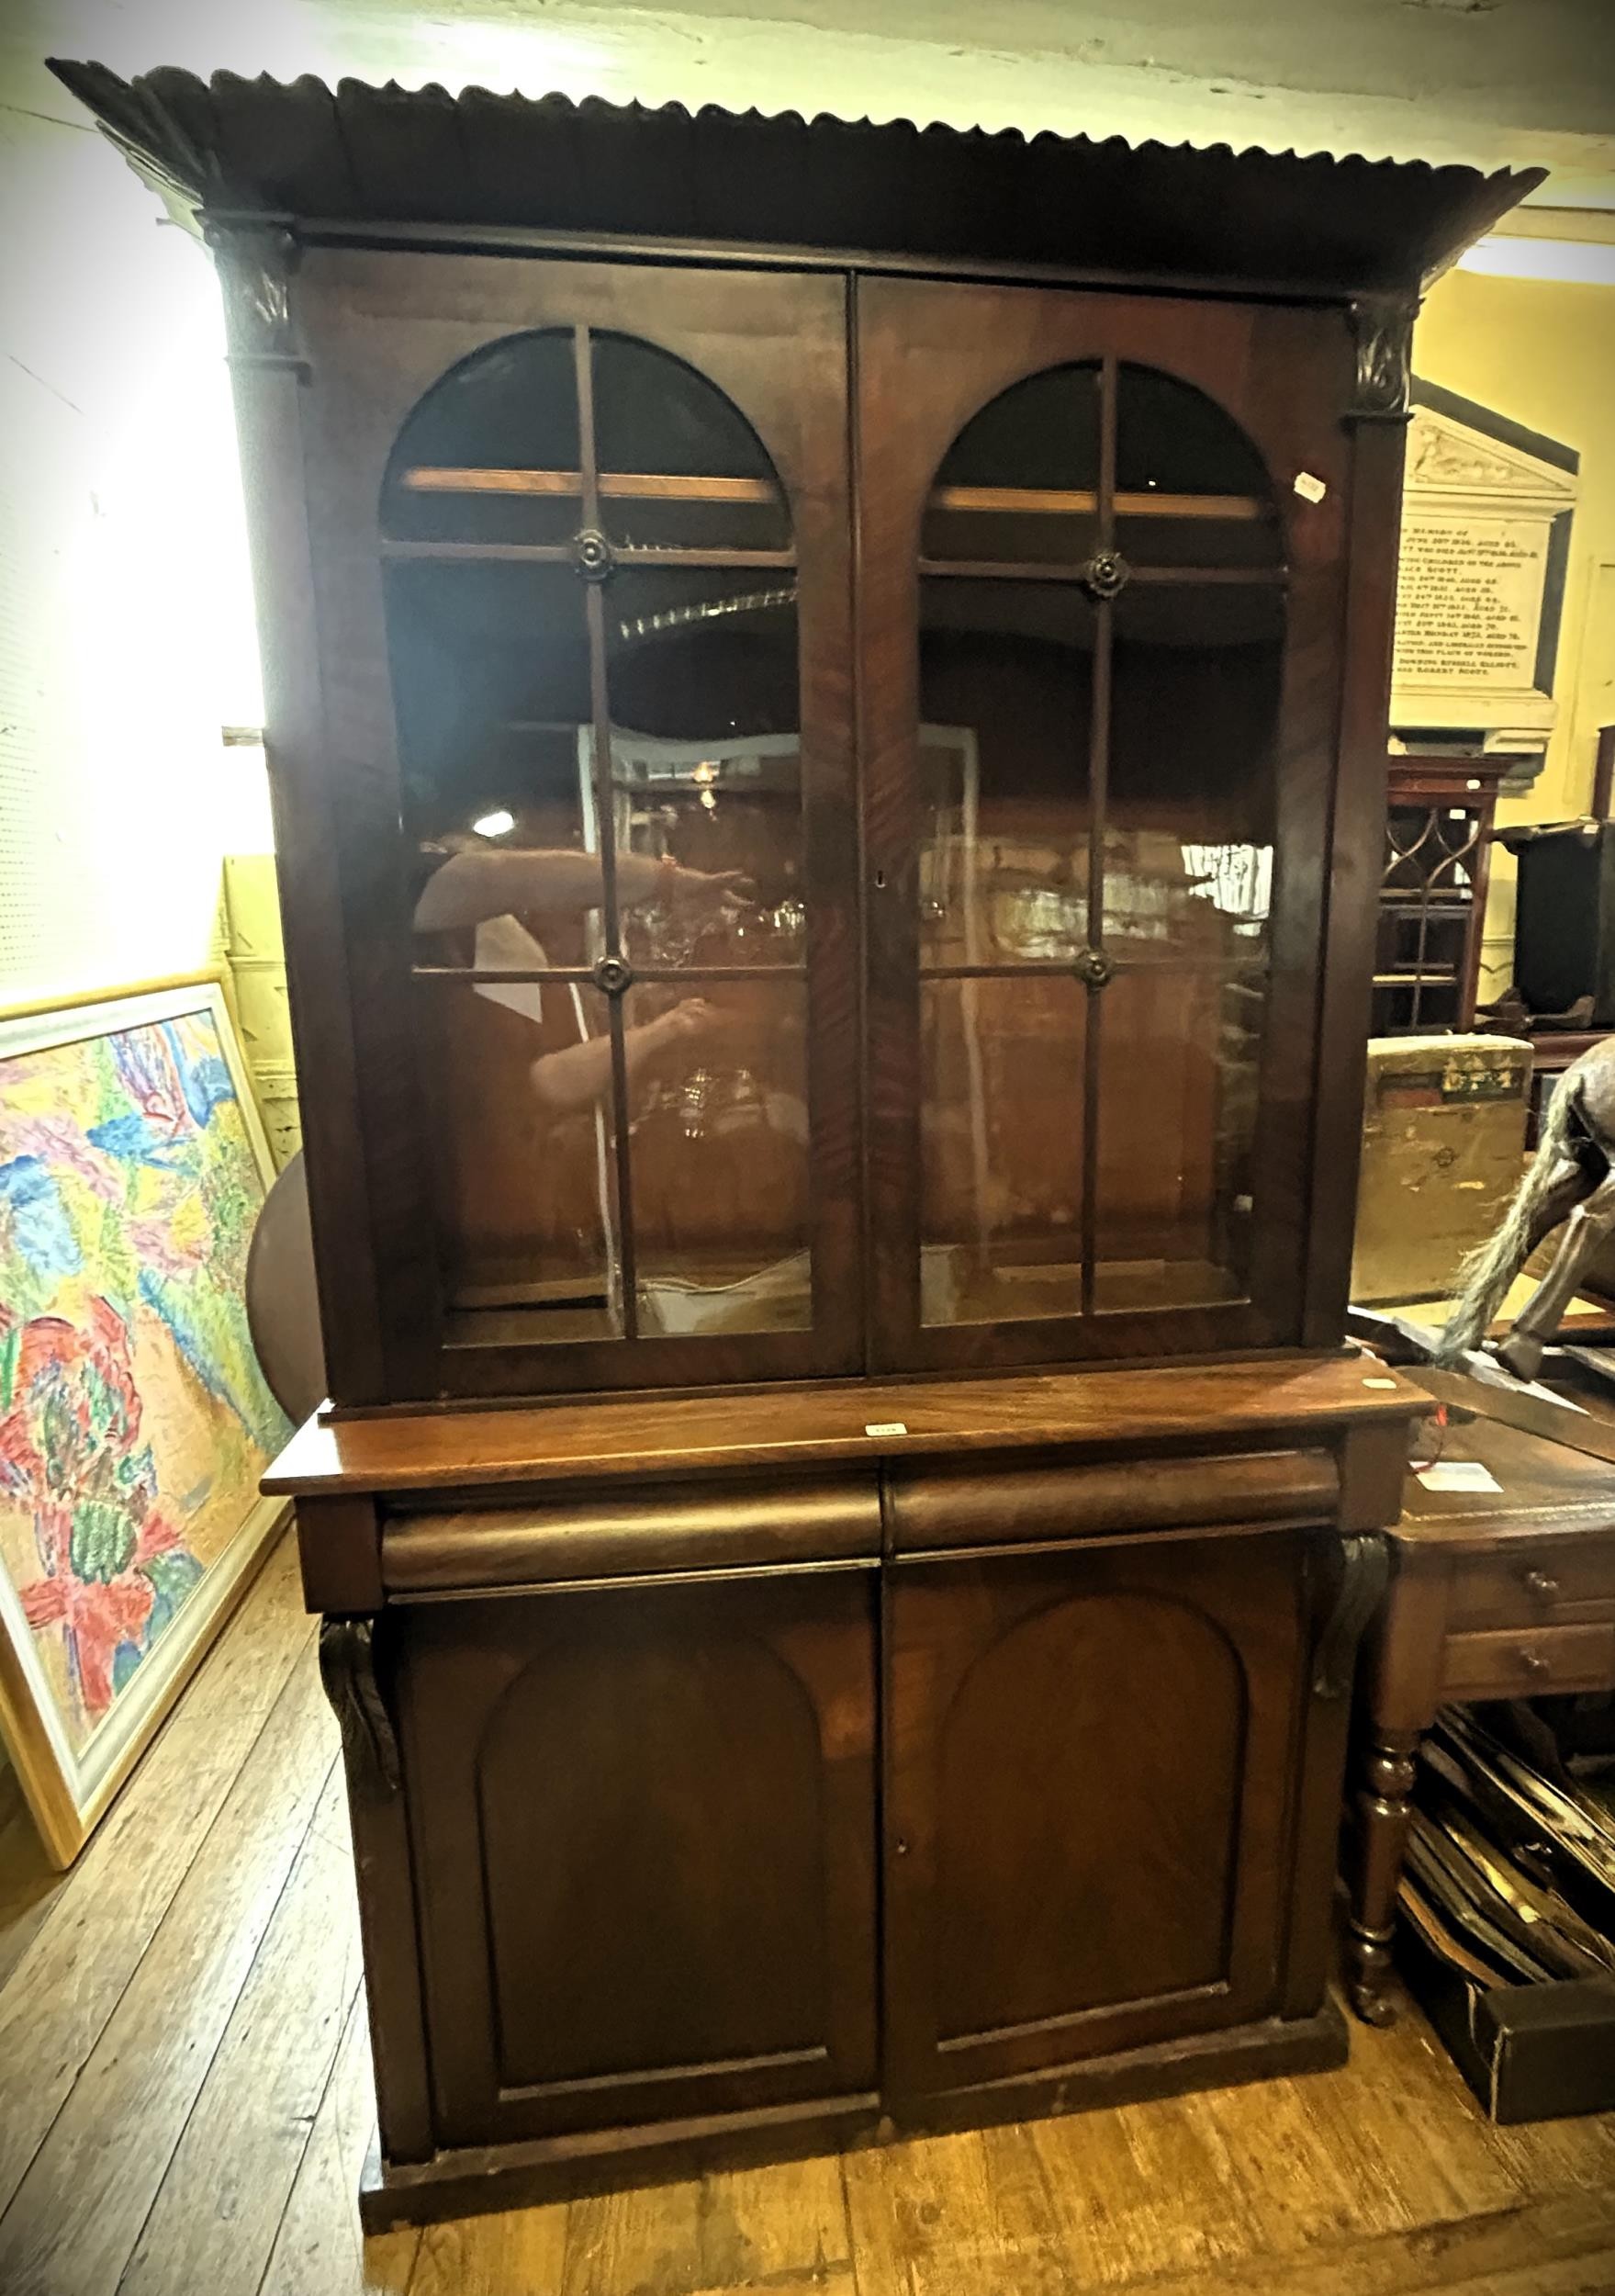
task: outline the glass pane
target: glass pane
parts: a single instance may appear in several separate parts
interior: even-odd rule
[[[1098,482],[1098,368],[1091,366],[1052,369],[1015,385],[991,402],[959,433],[938,469],[923,527],[922,556],[930,558],[1013,562],[1082,562],[1095,546],[1094,491]]]
[[[431,1124],[438,1232],[446,1294],[460,1335],[527,1342],[590,1339],[616,1335],[622,1329],[607,1000],[590,986],[567,984],[507,985],[428,979],[416,985],[420,1058]]]
[[[920,1011],[922,1152],[921,1190],[922,1321],[934,1324],[1077,1314],[1081,1307],[1081,1216],[1082,1180],[1082,1065],[1087,993],[1073,977],[1025,975],[978,980],[923,982]]]
[[[1267,470],[1258,451],[1237,423],[1205,393],[1157,371],[1124,363],[1117,378],[1116,546],[1135,565],[1265,565],[1278,562],[1283,545]]]
[[[1251,1167],[1265,995],[1265,978],[1258,972],[1210,972],[1154,966],[1117,973],[1103,994],[1097,1167],[1095,1306],[1101,1311],[1182,1307],[1245,1297],[1251,1221]]]
[[[647,1335],[804,1330],[811,1323],[809,1131],[805,987],[793,981],[637,985],[624,998],[630,1083],[633,1196],[641,1326]]]
[[[626,952],[636,966],[799,963],[805,958],[797,616],[794,589],[732,570],[620,571],[605,591],[616,835]],[[641,901],[630,909],[626,897],[644,887]]]
[[[747,422],[721,391],[682,362],[646,343],[622,335],[600,333],[592,337],[596,439],[603,526],[622,547],[785,549],[791,546],[790,520],[771,462]]]
[[[561,543],[577,534],[580,519],[579,441],[572,332],[560,329],[507,338],[454,367],[418,405],[403,428],[390,461],[382,502],[382,531],[392,537],[490,542]]]
[[[581,586],[568,568],[412,561],[386,568],[388,626],[402,771],[418,962],[512,967],[592,962],[600,952],[600,876],[587,769],[590,750],[588,653]]]
[[[1223,965],[1265,955],[1273,884],[1274,741],[1283,669],[1284,608],[1280,593],[1262,587],[1129,587],[1115,604],[1110,776],[1105,858],[1105,945],[1116,958]]]
[[[1074,585],[936,578],[922,582],[919,886],[922,962],[927,966],[1067,960],[1086,940],[1089,744],[1094,609]]]

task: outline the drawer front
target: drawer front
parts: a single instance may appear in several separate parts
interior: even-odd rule
[[[1454,1627],[1553,1626],[1581,1620],[1615,1617],[1615,1535],[1577,1540],[1520,1539],[1489,1555],[1459,1565],[1454,1575],[1449,1616]]]
[[[1445,1700],[1532,1695],[1615,1686],[1615,1624],[1532,1628],[1529,1626],[1450,1636],[1445,1648],[1441,1690]]]

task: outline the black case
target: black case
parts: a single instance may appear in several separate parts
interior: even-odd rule
[[[1592,1011],[1583,1025],[1591,1028],[1615,1027],[1615,822],[1589,820],[1515,827],[1500,832],[1497,840],[1515,855],[1518,872],[1514,978],[1531,1015],[1554,1016],[1567,1014],[1581,997],[1592,997]]]

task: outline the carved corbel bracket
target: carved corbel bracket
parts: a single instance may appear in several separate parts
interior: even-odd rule
[[[1313,1695],[1330,1701],[1345,1696],[1351,1685],[1358,1643],[1385,1594],[1390,1576],[1390,1545],[1381,1533],[1369,1533],[1346,1536],[1340,1540],[1341,1576],[1331,1610],[1320,1634],[1315,1652]]]
[[[203,218],[203,236],[213,255],[224,295],[230,362],[232,366],[290,370],[306,379],[308,366],[302,355],[290,310],[290,279],[300,252],[294,233],[286,223],[271,218],[210,215]]]
[[[1420,300],[1413,294],[1388,294],[1359,298],[1351,307],[1356,350],[1355,384],[1346,420],[1352,422],[1407,422],[1410,416],[1411,348],[1413,328]]]
[[[326,1618],[319,1633],[319,1660],[322,1686],[337,1716],[350,1781],[364,1780],[374,1795],[391,1796],[398,1791],[401,1776],[398,1741],[376,1675],[374,1645],[375,1621],[366,1617]]]

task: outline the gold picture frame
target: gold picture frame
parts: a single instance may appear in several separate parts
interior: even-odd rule
[[[0,1018],[0,1732],[50,1859],[64,1866],[77,1854],[263,1560],[286,1508],[256,1493],[262,1469],[290,1430],[264,1383],[246,1326],[243,1282],[247,1243],[274,1168],[224,991],[211,976]]]

